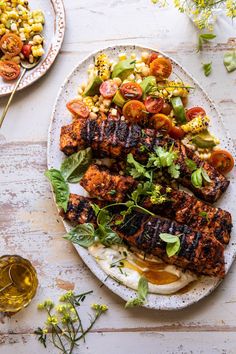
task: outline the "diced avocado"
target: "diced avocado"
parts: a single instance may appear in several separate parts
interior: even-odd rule
[[[128,77],[134,70],[135,65],[135,61],[131,59],[127,59],[121,61],[115,65],[113,70],[112,73],[112,78],[119,77],[122,81]]]
[[[95,76],[89,83],[85,90],[83,94],[83,96],[93,96],[97,94],[99,94],[99,90],[100,86],[101,85],[103,81],[99,76]]]
[[[180,97],[172,97],[170,100],[174,111],[176,120],[179,124],[183,124],[187,122],[185,111],[182,101]]]
[[[113,101],[112,102],[116,104],[118,106],[122,108],[123,106],[126,102],[126,101],[122,95],[119,90],[118,90],[113,98]]]
[[[217,145],[215,141],[215,138],[207,131],[209,130],[206,130],[194,136],[191,140],[191,142],[195,144],[197,147],[202,148],[211,148]]]
[[[148,76],[147,78],[146,76],[140,84],[141,87],[143,92],[143,98],[145,98],[147,93],[149,90],[150,89],[156,85],[156,78],[153,76]]]

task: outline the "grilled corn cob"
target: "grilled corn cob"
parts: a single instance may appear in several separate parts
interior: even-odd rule
[[[208,116],[200,117],[202,116],[198,116],[186,124],[182,125],[181,127],[186,133],[190,132],[196,134],[194,133],[198,133],[204,130],[209,126],[209,122],[210,120]]]
[[[108,58],[106,54],[102,53],[103,54],[98,55],[95,61],[95,70],[96,76],[99,76],[102,80],[106,80],[109,79],[111,73],[110,68],[110,64]]]

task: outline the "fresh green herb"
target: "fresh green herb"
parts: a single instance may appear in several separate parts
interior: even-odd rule
[[[175,164],[174,163],[177,158],[177,152],[172,150],[173,149],[172,147],[168,150],[162,147],[158,147],[155,149],[155,153],[153,153],[149,154],[149,159],[147,165],[148,168],[153,167],[155,167],[159,169],[163,168],[168,167],[167,171],[171,176],[173,178],[178,178],[180,173],[179,170],[179,166]]]
[[[45,172],[45,176],[50,180],[55,196],[57,205],[61,208],[66,212],[69,198],[69,187],[63,176],[59,170],[53,169],[51,169]]]
[[[204,218],[206,218],[207,221],[209,221],[208,213],[204,211],[200,211],[202,212],[199,212],[199,216],[200,216]]]
[[[40,343],[42,343],[45,348],[47,347],[47,339],[49,336],[49,341],[53,343],[56,351],[60,351],[64,354],[72,354],[79,344],[79,341],[84,340],[86,335],[87,335],[101,315],[109,309],[106,305],[92,304],[91,307],[94,311],[94,317],[90,316],[90,323],[85,330],[80,313],[81,304],[92,291],[91,291],[76,295],[71,290],[59,298],[61,303],[60,303],[55,307],[54,303],[49,299],[38,305],[38,309],[47,312],[47,319],[43,328],[40,327],[34,332],[37,336]]]
[[[122,244],[122,240],[117,234],[117,233],[112,230],[110,226],[106,225],[102,225],[100,224],[96,230],[95,234],[101,243],[107,247],[110,247],[111,245],[118,244]]]
[[[206,170],[201,167],[197,169],[192,173],[191,178],[192,185],[196,188],[201,188],[203,184],[203,180],[204,181],[208,183],[211,183],[211,180],[208,175],[206,171]]]
[[[176,179],[179,178],[180,174],[180,166],[177,164],[172,164],[170,167],[169,165],[168,172],[172,178]]]
[[[133,299],[128,301],[125,306],[125,308],[136,307],[134,306],[139,306],[143,305],[146,301],[146,300],[148,293],[148,283],[145,277],[140,277],[138,284],[138,286],[137,297]]]
[[[115,190],[111,190],[107,193],[111,195],[116,195],[117,191]]]
[[[216,35],[212,33],[206,33],[204,34],[199,34],[198,41],[197,52],[201,51],[204,43],[208,42],[212,40],[216,37]]]
[[[232,71],[236,70],[236,50],[234,51],[233,51],[225,53],[224,58],[224,62],[225,68],[226,68],[228,72],[232,72]]]
[[[63,176],[65,180],[71,183],[76,183],[80,182],[81,179],[91,163],[92,159],[92,152],[91,148],[86,148],[88,149],[82,150],[70,156],[63,161],[60,169]]]
[[[144,177],[149,178],[151,177],[149,172],[146,170],[145,166],[144,166],[135,160],[132,154],[130,152],[127,157],[127,163],[132,166],[128,168],[129,173],[132,177],[136,179],[137,178]]]
[[[212,62],[208,62],[210,63],[206,63],[202,65],[202,66],[205,76],[209,76],[211,74],[212,68]]]
[[[160,233],[159,237],[165,242],[167,243],[166,248],[166,252],[169,258],[175,255],[179,252],[181,244],[180,243],[180,239],[179,237],[183,234],[175,235],[174,235],[166,233]]]
[[[78,225],[74,228],[68,233],[63,237],[75,244],[77,244],[85,248],[87,248],[91,246],[95,241],[95,230],[93,224],[89,223],[84,223],[86,224]]]
[[[197,169],[197,165],[196,164],[193,160],[189,159],[186,159],[185,162],[186,165],[191,172],[196,170]]]

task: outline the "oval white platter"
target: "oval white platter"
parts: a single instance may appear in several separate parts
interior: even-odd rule
[[[76,97],[78,87],[82,82],[87,81],[87,69],[90,64],[94,63],[94,59],[98,52],[90,55],[81,62],[77,66],[63,84],[58,95],[52,116],[48,139],[48,168],[60,168],[61,163],[65,157],[59,149],[60,128],[63,126],[71,123],[71,117],[66,108],[66,103],[70,100]],[[169,310],[181,309],[195,303],[211,293],[220,283],[219,279],[204,276],[194,283],[188,292],[181,294],[166,296],[154,294],[149,294],[145,307],[154,309]],[[222,147],[227,148],[233,155],[234,151],[234,146],[223,124],[222,119],[219,114],[214,105],[207,95],[192,76],[185,71],[177,62],[170,58],[173,65],[173,71],[187,83],[195,87],[194,94],[190,94],[189,107],[196,105],[204,107],[207,113],[211,118],[211,125],[210,129],[214,134],[220,138]],[[82,259],[99,280],[104,283],[107,287],[126,301],[136,296],[136,292],[110,278],[106,275],[86,249],[79,246],[75,246]],[[134,45],[109,47],[100,51],[106,53],[110,59],[117,59],[119,53],[126,53],[128,57],[132,53],[136,53],[139,57],[143,51],[151,52],[156,50]],[[234,178],[235,170],[229,176],[231,183],[227,191],[221,199],[218,206],[231,212],[234,220],[236,216],[236,209],[234,197],[236,187]],[[236,240],[235,230],[233,229],[231,241],[225,251],[225,268],[227,273],[234,260],[236,253],[235,239]],[[72,193],[83,195],[87,194],[80,185],[74,185],[70,184],[70,189]],[[64,220],[62,220],[67,231],[71,229],[70,224]]]
[[[20,90],[32,84],[44,75],[48,71],[55,60],[59,52],[62,45],[63,40],[65,31],[65,14],[63,2],[62,0],[29,0],[30,9],[33,10],[40,9],[44,12],[45,18],[45,24],[43,34],[45,41],[44,46],[45,54],[38,66],[31,70],[26,73],[18,88]],[[14,87],[15,82],[7,82],[0,78],[0,97],[11,93]]]

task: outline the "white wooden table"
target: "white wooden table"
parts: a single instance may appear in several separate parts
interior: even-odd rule
[[[47,298],[57,299],[64,289],[74,288],[79,291],[94,289],[94,293],[82,308],[83,313],[88,312],[90,303],[95,301],[105,303],[109,306],[109,311],[98,322],[96,326],[78,352],[89,354],[118,354],[125,353],[148,354],[177,353],[236,353],[236,265],[232,267],[230,273],[219,288],[212,295],[195,305],[179,312],[152,311],[141,308],[130,310],[124,310],[124,302],[99,283],[82,262],[72,246],[62,238],[64,230],[53,201],[49,185],[44,175],[46,167],[46,149],[47,133],[52,107],[59,89],[64,79],[78,62],[90,52],[109,45],[132,43],[141,44],[161,49],[175,58],[199,81],[216,103],[224,117],[224,121],[232,136],[236,137],[236,100],[235,95],[236,73],[227,74],[222,63],[223,52],[236,44],[235,32],[236,26],[225,19],[220,20],[216,27],[217,38],[212,45],[206,45],[202,55],[194,53],[198,34],[189,19],[174,9],[158,9],[148,0],[65,0],[67,23],[66,35],[62,50],[55,64],[45,77],[29,88],[17,94],[0,134],[0,198],[1,202],[0,215],[0,246],[1,254],[19,254],[31,260],[37,269],[40,283],[37,295],[29,307],[15,316],[0,323],[0,354],[26,354],[57,353],[50,345],[46,350],[37,341],[33,333],[37,327],[43,325],[44,317],[37,310],[37,303]],[[200,64],[204,62],[213,61],[213,73],[207,79],[202,72]],[[0,99],[0,108],[3,109],[7,99]]]

